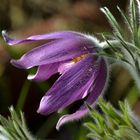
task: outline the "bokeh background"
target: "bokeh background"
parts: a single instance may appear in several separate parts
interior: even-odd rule
[[[128,0],[124,0],[66,0],[4,0],[0,0],[0,31],[5,30],[9,33],[11,37],[16,38],[20,38],[27,37],[31,35],[47,33],[55,31],[70,30],[78,31],[89,34],[93,34],[101,40],[100,33],[112,32],[112,30],[108,23],[105,16],[100,10],[100,8],[105,6],[108,7],[123,27],[124,25],[120,15],[116,8],[117,5],[127,13]],[[69,113],[74,111],[81,103],[79,102],[71,106],[62,113],[54,113],[48,116],[43,116],[35,112],[38,108],[41,98],[54,82],[58,78],[59,74],[54,75],[47,81],[38,83],[32,82],[26,80],[27,74],[35,70],[29,70],[29,71],[18,69],[10,64],[10,58],[19,58],[22,54],[26,52],[32,48],[40,44],[30,44],[20,45],[13,47],[9,47],[3,40],[1,35],[0,38],[0,114],[6,116],[9,114],[8,107],[12,105],[17,108],[21,107],[25,114],[26,121],[31,132],[38,137],[42,139],[53,140],[86,140],[85,134],[87,133],[87,129],[82,125],[82,122],[90,118],[83,119],[77,122],[73,122],[65,125],[61,128],[59,132],[55,130],[55,126],[59,117],[64,113]],[[108,101],[110,101],[113,105],[117,107],[118,100],[123,100],[127,98],[136,114],[140,115],[140,109],[139,111],[140,104],[139,100],[140,100],[138,91],[131,76],[126,69],[118,65],[114,65],[110,72],[110,76],[109,85],[104,97]],[[22,102],[24,98],[27,98],[25,102],[22,107]],[[21,97],[20,94],[25,95]],[[19,101],[19,96],[21,99]]]

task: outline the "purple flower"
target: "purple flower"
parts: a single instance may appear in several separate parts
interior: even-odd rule
[[[39,81],[46,80],[55,73],[59,72],[61,75],[51,88],[42,98],[39,106],[38,113],[45,115],[47,115],[53,112],[61,110],[73,103],[77,101],[82,99],[88,103],[88,104],[93,105],[97,99],[103,91],[106,85],[108,77],[108,71],[107,64],[105,58],[94,55],[94,54],[99,47],[98,41],[94,38],[77,32],[64,31],[62,32],[57,32],[48,34],[32,36],[25,39],[14,40],[9,38],[7,34],[3,31],[3,36],[6,42],[10,45],[14,45],[22,43],[36,42],[40,40],[47,40],[47,42],[41,46],[35,48],[25,54],[18,60],[11,60],[11,63],[17,67],[22,68],[28,69],[33,67],[38,66],[38,69],[35,75],[29,75],[27,79]],[[59,120],[56,127],[58,129],[64,123],[69,121],[78,119],[86,115],[88,111],[84,104],[74,113],[62,116]]]

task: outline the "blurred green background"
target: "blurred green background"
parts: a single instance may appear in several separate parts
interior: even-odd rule
[[[117,5],[126,12],[127,8],[128,1],[126,0],[82,0],[15,0],[0,0],[0,30],[7,30],[11,37],[16,38],[21,38],[31,36],[29,35],[41,34],[54,31],[69,30],[79,31],[85,33],[89,34],[93,34],[97,37],[102,40],[98,33],[107,32],[111,32],[112,30],[103,14],[100,10],[100,6],[101,7],[107,6],[117,19],[123,26],[123,23],[120,15],[116,8]],[[61,114],[54,113],[48,116],[43,116],[36,113],[36,111],[38,108],[41,98],[45,93],[48,90],[58,77],[60,75],[54,75],[47,81],[39,83],[27,81],[26,78],[28,73],[35,70],[31,70],[27,71],[16,68],[10,64],[10,58],[19,58],[24,52],[39,44],[19,45],[15,47],[9,47],[3,40],[1,35],[0,37],[0,113],[5,116],[9,115],[8,108],[10,105],[14,105],[14,107],[23,109],[27,123],[32,133],[36,135],[42,139],[55,140],[83,140],[87,139],[85,135],[87,131],[82,125],[82,120],[64,125],[58,133],[55,128],[57,121]],[[120,66],[114,65],[111,70],[110,75],[109,85],[104,97],[108,101],[109,101],[117,107],[118,100],[122,100],[127,98],[132,106],[134,111],[140,116],[140,102],[139,93],[130,75],[127,70]],[[73,105],[63,113],[71,112],[79,106],[80,102]],[[26,98],[25,104],[21,102]],[[85,118],[85,122],[88,118]],[[23,93],[21,98],[21,93]]]

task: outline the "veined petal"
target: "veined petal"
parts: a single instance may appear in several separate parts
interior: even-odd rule
[[[61,75],[62,74],[69,69],[75,64],[73,61],[72,61],[65,63],[61,64],[59,68],[58,67],[58,71]]]
[[[86,100],[87,103],[93,106],[94,106],[95,102],[97,99],[101,94],[101,92],[102,94],[104,89],[105,89],[108,78],[108,72],[107,65],[104,59],[102,59],[101,62],[100,68],[98,74],[98,75],[95,82],[94,83],[93,87],[90,90],[88,96]],[[56,129],[59,129],[60,127],[61,126],[65,123],[70,121],[77,120],[83,117],[87,114],[88,110],[83,104],[75,113],[62,116],[59,120],[56,126]]]
[[[108,82],[109,77],[108,76],[109,74],[108,65],[105,59],[102,58],[100,68],[97,79],[96,79],[95,83],[91,89],[90,88],[90,93],[87,99],[86,100],[87,103],[91,105],[94,105],[96,100],[97,100],[100,95],[102,95],[102,92],[103,94],[105,89],[106,89]]]
[[[74,58],[82,54],[88,53],[89,52],[88,47],[92,45],[92,46],[94,45],[85,38],[75,37],[76,38],[72,38],[63,40],[56,40],[43,45],[39,47],[33,49],[25,54],[18,60],[12,60],[11,63],[17,67],[21,68],[25,68],[27,69],[36,66],[48,64],[58,62],[69,60]]]
[[[98,59],[96,60],[93,55],[88,55],[87,57],[78,62],[71,68],[62,75],[55,83],[52,87],[46,94],[42,99],[39,107],[38,112],[42,114],[47,115],[51,113],[60,109],[62,109],[69,105],[75,101],[76,101],[83,98],[87,95],[88,91],[92,84],[95,80],[97,76],[98,70],[98,66],[100,59]]]
[[[28,75],[27,79],[30,80],[39,81],[43,81],[48,79],[54,74],[58,72],[58,69],[60,65],[60,63],[54,63],[50,64],[44,65],[39,66],[37,71],[35,75]]]
[[[6,31],[3,30],[2,33],[4,40],[10,45],[14,45],[22,43],[26,43],[35,41],[44,40],[58,39],[67,38],[74,38],[76,36],[82,36],[84,35],[78,32],[71,31],[67,31],[55,32],[46,34],[38,35],[31,36],[27,38],[23,39],[11,39],[6,32]]]

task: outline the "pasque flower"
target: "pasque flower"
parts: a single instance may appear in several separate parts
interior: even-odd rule
[[[47,42],[42,45],[35,48],[25,54],[18,60],[11,60],[11,62],[15,67],[27,69],[37,66],[39,67],[35,75],[29,75],[27,79],[32,80],[41,81],[46,80],[55,73],[59,72],[61,75],[51,88],[46,93],[41,100],[39,108],[38,113],[45,115],[47,115],[53,112],[58,111],[81,99],[88,103],[88,104],[93,105],[97,99],[103,91],[106,85],[108,77],[108,71],[106,59],[102,57],[95,55],[96,51],[100,48],[99,43],[94,37],[85,35],[81,33],[68,31],[56,32],[47,34],[31,36],[25,39],[13,39],[9,38],[7,34],[3,30],[3,36],[6,42],[10,45],[14,45],[22,43],[36,42],[42,40],[47,40]],[[88,111],[84,104],[76,111],[72,114],[68,114],[61,117],[58,122],[56,127],[58,130],[60,126],[66,122],[78,119],[86,115]]]

